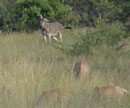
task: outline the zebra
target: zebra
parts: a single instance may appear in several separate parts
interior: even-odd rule
[[[40,23],[41,28],[40,28],[46,42],[47,42],[47,37],[50,43],[51,41],[51,37],[52,37],[57,41],[59,41],[56,36],[59,36],[61,43],[62,41],[62,33],[61,33],[63,29],[71,29],[71,27],[64,27],[61,23],[57,22],[49,22],[49,20],[45,18],[44,19],[42,15],[40,15],[40,20],[41,18]]]

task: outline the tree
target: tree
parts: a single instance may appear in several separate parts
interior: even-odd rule
[[[65,0],[65,4],[70,4],[68,5],[72,6],[74,12],[75,11],[80,17],[80,21],[82,24],[89,25],[93,25],[95,22],[97,18],[101,18],[106,19],[106,21],[112,22],[118,20],[122,21],[123,23],[130,15],[130,0],[79,0],[81,1],[77,0]]]
[[[2,29],[9,32],[10,31],[12,31],[12,25],[13,27],[12,23],[12,18],[11,20],[12,16],[12,15],[11,11],[16,2],[16,0],[0,0],[0,22],[1,28],[0,29]]]
[[[38,28],[39,24],[39,17],[41,13],[44,17],[45,17],[52,21],[59,20],[57,21],[62,21],[62,19],[66,18],[71,12],[71,8],[69,6],[65,6],[58,1],[42,0],[24,0],[22,1],[21,1],[17,3],[13,13],[16,14],[15,18],[18,19],[18,17],[20,21],[17,21],[17,26],[21,27],[21,23],[23,26],[23,28],[30,29],[32,30]]]
[[[5,15],[0,18],[0,20],[4,23],[0,23],[1,24],[3,25],[3,28],[9,28],[5,25],[8,24],[12,30],[18,31],[23,30],[34,30],[38,28],[39,24],[39,17],[41,13],[44,17],[45,17],[52,21],[53,21],[57,20],[62,22],[64,21],[63,19],[67,18],[71,12],[71,7],[64,5],[61,2],[63,1],[55,0],[57,1],[47,0],[16,0],[14,4],[10,6],[12,7],[10,8],[9,9],[8,4],[5,4],[6,10],[7,8],[6,12],[3,11],[4,9],[1,5],[2,10],[0,15],[2,15],[2,11],[4,14]],[[8,17],[5,16],[9,15],[8,16]],[[10,0],[6,0],[8,1]],[[6,24],[4,24],[5,22]]]

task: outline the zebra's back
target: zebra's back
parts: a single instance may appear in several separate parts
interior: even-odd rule
[[[48,23],[46,24],[47,28],[46,26],[47,30],[46,29],[47,33],[54,35],[56,35],[61,32],[62,28],[63,28],[62,24],[61,24],[57,22],[52,22],[54,23]]]

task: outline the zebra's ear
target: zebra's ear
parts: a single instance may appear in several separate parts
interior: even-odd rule
[[[44,16],[40,15],[40,18],[43,19],[43,17]]]

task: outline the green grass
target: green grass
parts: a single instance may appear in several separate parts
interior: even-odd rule
[[[13,33],[9,35],[1,34],[0,37],[0,97],[0,108],[34,108],[35,104],[43,91],[46,91],[59,88],[69,89],[72,96],[72,98],[69,103],[65,104],[63,103],[62,107],[65,108],[110,108],[130,108],[130,97],[124,97],[122,101],[119,103],[114,102],[108,103],[93,101],[91,101],[93,89],[96,86],[104,86],[109,84],[109,82],[115,83],[115,84],[125,88],[130,92],[130,53],[129,46],[119,51],[116,51],[112,49],[109,49],[103,46],[97,49],[93,49],[93,55],[88,55],[87,57],[83,55],[79,56],[72,56],[65,53],[59,49],[60,47],[69,46],[78,40],[78,36],[85,33],[85,30],[81,29],[77,30],[68,31],[64,32],[63,43],[58,43],[54,41],[50,44],[45,42],[43,38],[39,32],[29,33]],[[87,61],[91,68],[91,74],[84,79],[77,81],[74,77],[73,73],[73,69],[74,63],[78,61],[78,60],[82,60]],[[52,103],[51,98],[49,103],[43,106],[39,106],[39,108],[59,108],[60,103]]]

